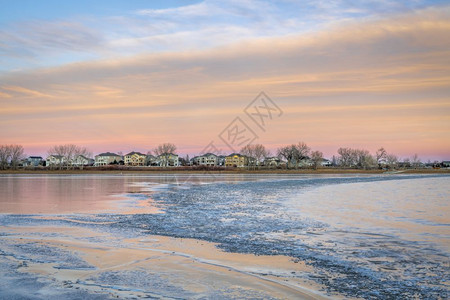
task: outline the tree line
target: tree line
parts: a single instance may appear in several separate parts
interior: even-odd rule
[[[13,169],[17,169],[20,163],[25,157],[24,150],[23,146],[19,145],[0,145],[0,169],[4,170],[10,167]]]
[[[394,168],[400,165],[416,168],[422,164],[420,159],[416,153],[411,158],[407,158],[402,161],[394,154],[387,152],[382,146],[372,155],[368,150],[355,148],[342,147],[337,150],[337,154],[332,157],[330,162],[331,166],[343,168],[373,169],[378,168]],[[318,150],[313,150],[304,142],[301,141],[295,144],[286,145],[278,148],[276,151],[275,157],[285,162],[286,168],[294,168],[311,167],[315,169],[319,168],[322,164],[324,160],[323,153]],[[48,150],[48,155],[54,155],[65,158],[59,161],[59,168],[65,167],[70,168],[74,159],[81,155],[87,158],[91,157],[92,153],[86,148],[71,144],[55,145]],[[8,168],[17,169],[21,163],[25,159],[24,148],[20,145],[0,145],[0,169],[6,169]],[[265,159],[273,155],[263,144],[252,144],[244,146],[240,151],[240,154],[248,156],[248,166],[259,166],[263,164]],[[175,153],[177,147],[171,143],[163,143],[147,153],[162,156],[168,155],[168,153]],[[181,159],[187,163],[190,161],[187,155],[185,159]],[[123,155],[120,151],[118,155]]]

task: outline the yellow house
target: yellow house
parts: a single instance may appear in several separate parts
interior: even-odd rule
[[[146,155],[138,152],[134,152],[134,151],[129,153],[124,156],[124,163],[125,165],[134,166],[143,166],[145,165]]]
[[[244,155],[238,154],[239,153],[234,153],[225,157],[225,166],[228,167],[243,167],[247,166],[248,162],[248,158]]]

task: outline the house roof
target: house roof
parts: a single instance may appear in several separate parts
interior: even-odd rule
[[[274,156],[275,157],[266,157],[265,160],[280,160],[280,161],[282,160],[278,157]]]
[[[106,152],[107,153],[103,153],[96,155],[99,156],[119,156],[120,158],[120,155],[114,153]]]
[[[225,157],[239,156],[240,157],[245,157],[247,156],[237,153],[233,153],[231,154]]]
[[[217,157],[217,155],[213,153],[206,153],[199,156],[212,156],[210,155],[215,156]]]
[[[76,158],[81,157],[87,160],[89,160],[91,159],[83,155],[77,155]]]
[[[126,156],[137,154],[141,156],[145,156],[146,155],[139,152],[138,152],[133,151],[125,155]]]
[[[29,156],[29,159],[41,159],[42,161],[43,158],[39,156]]]

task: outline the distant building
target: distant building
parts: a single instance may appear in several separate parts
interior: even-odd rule
[[[321,166],[327,167],[332,166],[332,162],[330,160],[323,158],[321,164]]]
[[[130,166],[144,166],[145,164],[147,155],[137,152],[134,151],[129,153],[124,156],[124,164]]]
[[[159,162],[158,158],[150,154],[147,154],[145,160],[144,165],[147,166],[159,166]]]
[[[179,156],[175,154],[171,153],[163,153],[157,157],[158,165],[162,167],[176,167],[180,165],[179,160]]]
[[[314,164],[312,160],[308,157],[302,157],[302,158],[298,160],[298,167],[303,168],[308,167],[312,167]]]
[[[121,156],[114,153],[106,152],[107,153],[102,153],[95,156],[95,166],[104,166],[112,164],[119,164],[121,160],[122,162],[122,158]]]
[[[30,156],[23,161],[23,166],[41,166],[45,164],[45,160],[43,160],[43,158],[39,156]]]
[[[450,161],[442,161],[441,163],[442,167],[450,167]]]
[[[77,155],[72,161],[72,166],[79,166],[77,167],[86,166],[93,166],[95,162],[95,160],[91,158],[89,158],[83,155]]]
[[[66,157],[65,157],[61,155],[49,155],[46,159],[46,166],[49,167],[61,166],[65,164],[66,164],[67,160]]]
[[[268,167],[276,167],[280,166],[281,162],[281,159],[277,157],[267,157],[266,159],[265,157],[263,164]]]
[[[247,156],[239,154],[240,153],[233,153],[225,157],[225,166],[228,167],[244,167],[248,165],[248,160]]]
[[[219,155],[218,158],[218,165],[221,166],[225,166],[225,156],[223,155]]]
[[[194,165],[207,166],[218,166],[219,164],[219,157],[216,155],[212,153],[207,153],[202,155],[194,157],[192,160]]]

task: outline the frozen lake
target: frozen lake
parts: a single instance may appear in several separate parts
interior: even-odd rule
[[[146,296],[176,298],[289,298],[296,295],[300,298],[347,297],[382,299],[393,298],[444,299],[449,297],[450,219],[450,175],[327,175],[321,176],[299,175],[181,175],[66,175],[0,176],[0,265],[15,269],[11,276],[3,274],[0,280],[0,297],[17,296],[43,298],[78,295],[87,298]],[[193,258],[198,265],[189,265],[190,271],[181,272],[181,266],[187,267],[187,262],[167,266],[175,258],[163,257],[168,264],[152,264],[117,268],[114,272],[98,263],[104,256],[88,261],[96,248],[111,251],[169,251]],[[208,268],[198,271],[198,281],[183,277],[185,273],[202,268],[207,264]],[[21,282],[30,284],[24,291],[11,292],[12,286]],[[217,285],[205,284],[208,272],[214,272]],[[232,276],[211,269],[213,265],[237,273]],[[70,281],[69,286],[55,286],[55,281]],[[190,245],[175,249],[174,241]],[[82,248],[83,243],[92,245],[89,251]],[[142,277],[151,278],[155,280],[142,281]],[[241,282],[232,280],[242,275]],[[138,252],[145,257],[150,254]]]

